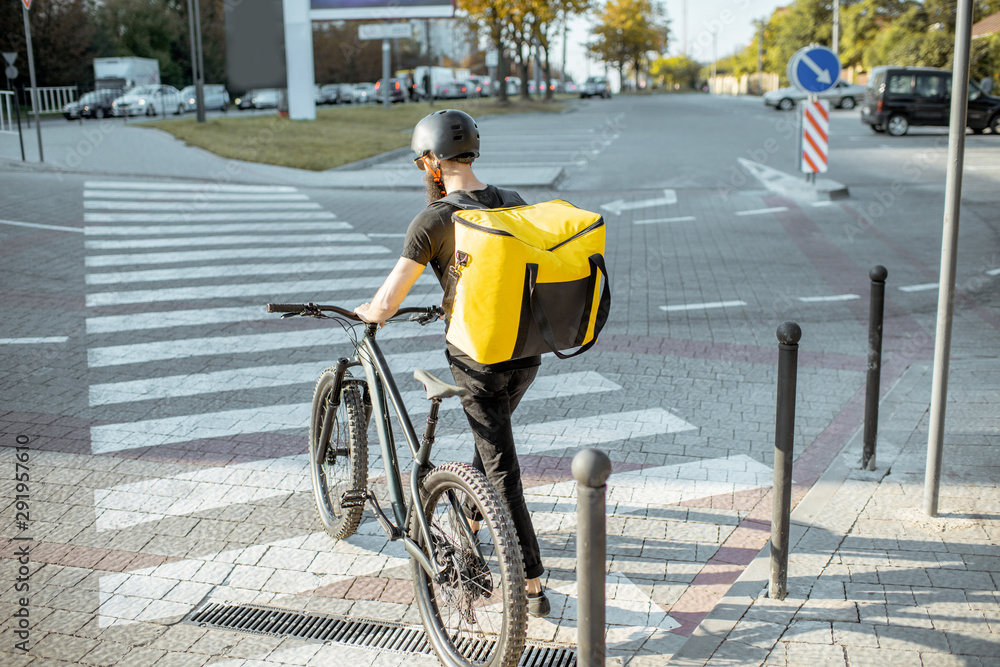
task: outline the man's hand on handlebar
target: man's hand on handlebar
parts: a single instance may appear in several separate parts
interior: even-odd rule
[[[384,326],[386,320],[393,315],[395,311],[387,314],[378,312],[378,309],[373,308],[371,302],[367,302],[355,308],[354,311],[363,322],[372,323]]]

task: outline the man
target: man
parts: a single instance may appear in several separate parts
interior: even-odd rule
[[[525,204],[519,194],[482,183],[472,171],[471,163],[479,156],[479,132],[474,120],[466,113],[456,110],[442,110],[431,114],[419,122],[414,129],[411,147],[416,154],[415,165],[424,172],[429,205],[415,217],[407,230],[402,256],[371,302],[358,307],[354,310],[365,322],[382,323],[395,313],[426,266],[430,264],[444,288],[455,253],[454,225],[451,216],[459,207],[441,199],[448,194],[458,193],[490,208]],[[479,364],[449,343],[447,355],[456,384],[471,391],[462,402],[476,442],[473,466],[485,474],[504,499],[510,511],[522,550],[527,581],[528,612],[535,616],[546,616],[550,610],[550,604],[542,589],[540,577],[543,571],[537,538],[525,502],[511,424],[512,414],[537,372],[541,357],[536,356],[490,365]],[[480,522],[471,520],[471,528],[477,532]]]

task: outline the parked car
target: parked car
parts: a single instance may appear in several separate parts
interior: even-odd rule
[[[375,84],[367,82],[363,83],[354,84],[353,93],[354,101],[358,103],[364,103],[373,101],[375,90]]]
[[[598,96],[605,99],[611,99],[611,94],[610,85],[606,77],[600,76],[592,76],[587,78],[580,92],[580,97],[586,99],[594,96]]]
[[[440,85],[436,93],[436,97],[440,99],[460,99],[468,97],[468,93],[470,88],[469,82],[465,81],[453,80]]]
[[[817,95],[821,99],[829,100],[835,107],[848,110],[855,108],[858,102],[863,99],[866,87],[856,84],[848,83],[839,79],[830,89]],[[796,87],[788,87],[766,92],[763,96],[763,103],[767,106],[786,111],[795,107],[796,103],[807,99],[808,95]]]
[[[405,91],[404,82],[395,78],[391,78],[387,80],[380,79],[376,82],[374,92],[374,100],[379,103],[383,102],[385,94],[382,87],[386,81],[389,88],[388,94],[390,103],[403,102]]]
[[[159,84],[136,86],[124,95],[115,99],[112,104],[112,113],[116,116],[127,116],[144,115],[151,116],[163,113],[167,110],[176,111],[182,103],[181,92],[172,86]]]
[[[220,84],[203,84],[204,103],[206,110],[218,110],[224,112],[228,110],[230,100],[229,95],[224,86]],[[190,85],[181,90],[182,104],[178,109],[178,113],[197,110],[196,90],[196,86]]]
[[[521,78],[514,76],[505,77],[506,92],[508,96],[516,95],[520,93]]]
[[[471,76],[468,81],[469,91],[469,96],[486,97],[491,94],[492,83],[489,77],[481,76]]]
[[[280,90],[271,88],[273,89],[258,89],[247,91],[243,96],[236,98],[236,105],[239,110],[250,109],[276,108],[278,105]]]
[[[321,87],[322,99],[321,103],[326,104],[338,104],[351,103],[354,101],[353,88],[352,84],[338,84],[326,84]]]
[[[876,132],[886,132],[893,136],[904,136],[911,126],[947,126],[950,122],[952,72],[943,69],[910,67],[876,67],[871,70],[861,115],[861,122],[867,124]],[[1000,135],[1000,98],[988,95],[976,84],[970,81],[969,89],[966,124],[975,133],[981,133],[989,127],[992,134]]]
[[[120,89],[105,89],[86,93],[77,100],[66,105],[63,111],[64,117],[70,120],[82,117],[100,119],[112,115],[112,105],[115,99],[123,95],[124,91]]]

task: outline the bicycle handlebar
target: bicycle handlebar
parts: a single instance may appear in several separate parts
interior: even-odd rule
[[[334,305],[301,304],[267,303],[265,312],[272,313],[282,313],[288,315],[316,315],[322,312],[332,312],[345,318],[359,322],[364,321],[354,312]],[[416,321],[425,324],[436,319],[442,315],[443,311],[439,305],[423,307],[411,307],[401,308],[394,314],[393,318],[402,315],[411,315],[410,321]]]

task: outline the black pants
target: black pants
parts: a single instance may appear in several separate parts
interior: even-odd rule
[[[476,448],[472,465],[483,472],[500,494],[508,506],[521,547],[526,577],[530,579],[540,577],[544,570],[541,560],[537,537],[525,502],[520,470],[512,430],[511,417],[522,397],[536,376],[538,367],[534,367],[504,372],[478,372],[451,362],[451,368],[455,383],[471,392],[462,402],[474,436]],[[477,520],[482,517],[471,516]]]

